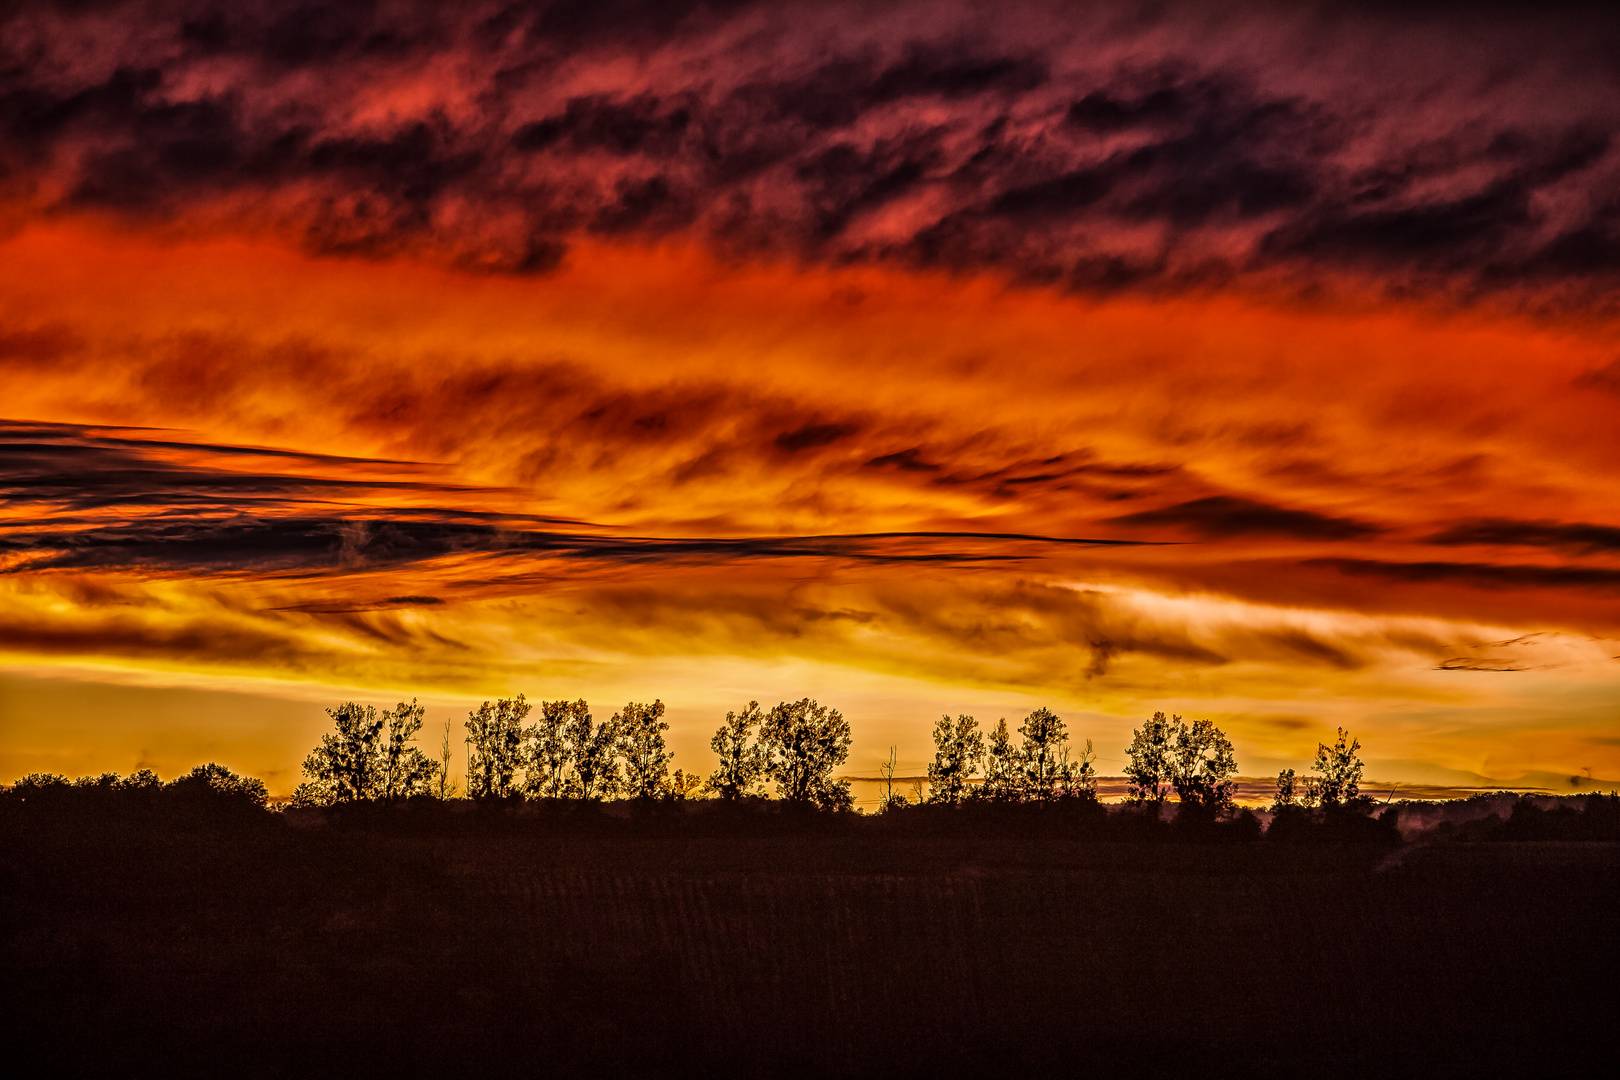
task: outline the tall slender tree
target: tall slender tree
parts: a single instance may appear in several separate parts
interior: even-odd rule
[[[1135,802],[1161,807],[1173,788],[1170,760],[1175,736],[1176,725],[1180,725],[1181,717],[1167,718],[1163,712],[1155,712],[1151,719],[1133,733],[1133,741],[1127,749],[1127,761],[1125,772],[1130,796]]]
[[[616,717],[594,725],[592,714],[584,710],[576,710],[571,713],[564,731],[568,753],[572,766],[567,789],[568,796],[586,801],[597,801],[613,797],[619,793],[623,782],[619,764],[619,729]]]
[[[442,801],[456,795],[456,786],[450,775],[450,768],[452,756],[451,733],[451,721],[446,719],[438,761],[439,767],[436,777],[436,797]]]
[[[1018,751],[1012,742],[1005,719],[1003,717],[988,737],[984,762],[984,779],[978,790],[978,797],[994,802],[1017,802],[1022,792],[1019,773],[1020,767]]]
[[[619,731],[620,750],[624,765],[624,792],[632,799],[648,800],[666,797],[671,791],[669,764],[673,755],[668,751],[663,733],[670,726],[662,718],[666,709],[660,699],[650,704],[632,702],[613,717],[612,722]]]
[[[539,719],[527,732],[525,783],[525,794],[534,798],[563,798],[569,796],[573,781],[573,748],[569,732],[583,720],[587,726],[590,722],[589,706],[584,699],[571,702],[563,700],[541,702]]]
[[[985,751],[984,737],[972,715],[961,714],[953,722],[949,716],[943,716],[932,731],[937,753],[927,771],[929,788],[928,801],[932,803],[953,804],[961,802],[968,792],[970,779],[982,768]]]
[[[1018,730],[1022,739],[1017,754],[1017,777],[1020,799],[1031,801],[1050,801],[1069,794],[1074,781],[1074,764],[1070,761],[1067,747],[1068,735],[1064,721],[1056,714],[1044,707],[1030,713]]]
[[[1274,801],[1271,809],[1275,813],[1298,805],[1298,785],[1296,771],[1292,768],[1287,768],[1279,771],[1276,781],[1276,787]]]
[[[1361,744],[1345,729],[1339,727],[1334,745],[1319,744],[1313,769],[1319,776],[1317,796],[1323,807],[1338,807],[1355,801],[1359,795],[1359,787],[1364,766],[1358,754]]]
[[[1168,757],[1170,779],[1182,806],[1212,814],[1230,813],[1234,809],[1233,796],[1236,765],[1233,746],[1227,736],[1209,720],[1197,720],[1189,725],[1180,722],[1178,716]]]
[[[500,699],[493,703],[486,701],[476,710],[471,711],[465,725],[469,734],[468,795],[474,798],[503,798],[518,794],[516,776],[523,763],[524,721],[531,708],[521,694],[513,699]]]
[[[765,714],[757,701],[750,701],[742,713],[728,712],[722,725],[715,733],[709,744],[720,761],[708,781],[709,788],[721,799],[733,800],[754,794],[765,772],[766,757],[764,748],[750,737],[763,722]]]
[[[894,782],[898,767],[897,746],[891,746],[888,758],[879,765],[880,778],[884,786],[884,792],[880,799],[878,813],[895,812],[909,804],[904,794],[895,791]]]
[[[429,794],[441,767],[439,763],[413,744],[423,725],[426,708],[413,699],[410,704],[399,702],[394,710],[381,714],[386,721],[386,736],[379,746],[377,798],[393,799]]]

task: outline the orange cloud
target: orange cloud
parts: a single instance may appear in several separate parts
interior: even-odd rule
[[[148,673],[468,695],[567,683],[567,696],[676,694],[626,678],[686,656],[740,695],[768,697],[775,664],[844,673],[870,704],[870,730],[927,732],[898,702],[947,691],[1068,703],[1105,731],[1157,706],[1223,716],[1258,760],[1305,756],[1323,724],[1346,722],[1409,758],[1480,770],[1618,768],[1601,709],[1616,680],[1601,641],[1617,636],[1613,395],[1600,375],[1613,360],[1609,323],[1412,303],[1304,303],[1227,295],[1095,300],[968,277],[723,262],[687,247],[578,247],[552,275],[516,281],[413,264],[312,258],[264,240],[166,240],[61,222],[27,227],[0,245],[0,358],[8,395],[6,507],[0,521],[0,646],[13,666],[109,664]],[[1531,670],[1459,658],[1533,631],[1586,644]],[[1500,682],[1565,688],[1553,709]],[[1305,712],[1312,727],[1279,729],[1269,718]]]

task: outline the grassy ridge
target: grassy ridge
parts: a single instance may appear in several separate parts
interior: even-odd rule
[[[897,829],[863,819],[789,821],[681,834],[628,822],[478,816],[425,823],[373,814],[299,830],[270,815],[231,823],[5,822],[5,1012],[20,1034],[11,1053],[57,1074],[230,1072],[242,1076],[535,1072],[621,1076],[697,1065],[716,1074],[925,1075],[1201,1070],[1347,1075],[1406,1061],[1439,1076],[1594,1063],[1612,1050],[1620,846],[1585,843],[1432,844],[1423,846],[1127,843],[1066,838],[1054,827],[947,832]]]

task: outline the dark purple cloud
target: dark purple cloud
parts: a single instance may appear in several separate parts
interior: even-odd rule
[[[1487,545],[1539,547],[1565,550],[1587,554],[1599,554],[1620,551],[1620,528],[1589,523],[1546,521],[1527,521],[1491,518],[1461,522],[1429,537],[1428,543],[1450,546]]]
[[[1444,562],[1438,561],[1403,562],[1370,559],[1324,558],[1305,561],[1302,565],[1329,568],[1346,575],[1412,583],[1444,583],[1484,589],[1572,589],[1593,592],[1611,592],[1620,588],[1620,570],[1609,567]]]
[[[1398,290],[1507,291],[1563,302],[1604,303],[1620,271],[1620,100],[1617,20],[1591,8],[1523,13],[1493,8],[1242,5],[1014,5],[996,13],[963,5],[380,4],[198,3],[13,4],[0,19],[0,192],[27,215],[96,210],[147,223],[184,219],[282,231],[313,251],[381,256],[410,251],[497,273],[546,272],[580,239],[691,236],[724,251],[1004,272],[1089,290],[1206,288],[1236,279],[1311,288],[1348,275]]]
[[[1256,535],[1284,536],[1307,540],[1349,540],[1365,538],[1381,531],[1377,525],[1305,510],[1286,508],[1236,496],[1211,496],[1174,505],[1112,518],[1112,523],[1150,528],[1167,527],[1210,538]]]

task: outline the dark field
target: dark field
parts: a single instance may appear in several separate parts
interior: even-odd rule
[[[857,817],[704,823],[389,811],[298,829],[275,815],[245,815],[236,823],[9,818],[3,827],[5,1058],[37,1075],[640,1075],[674,1073],[846,1076],[1066,1075],[1443,1076],[1566,1073],[1612,1063],[1616,1034],[1620,844],[1567,842],[1368,845],[1081,840],[1034,816],[972,829],[909,828]]]

